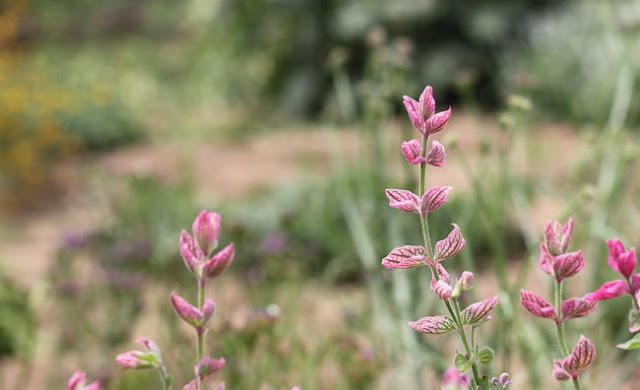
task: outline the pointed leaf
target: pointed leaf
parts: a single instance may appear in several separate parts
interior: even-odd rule
[[[450,318],[446,316],[427,316],[429,317],[424,317],[416,321],[409,323],[409,326],[418,331],[422,333],[429,334],[444,334],[456,329],[456,325],[454,321]]]
[[[403,96],[403,103],[407,111],[409,118],[416,129],[422,134],[426,134],[425,129],[425,122],[420,109],[418,102],[412,98],[408,96]]]
[[[435,262],[439,262],[446,259],[453,257],[455,255],[465,246],[466,242],[462,235],[460,230],[457,224],[452,224],[454,228],[445,239],[437,242],[435,246]]]
[[[412,268],[421,266],[427,264],[431,264],[427,256],[426,249],[421,246],[406,245],[401,247],[395,248],[382,260],[382,265],[387,268]]]
[[[640,317],[637,311],[633,308],[632,308],[629,313],[629,332],[634,333],[640,331]]]
[[[474,360],[470,359],[463,355],[459,353],[455,356],[454,360],[454,364],[460,373],[461,372],[468,371],[466,370],[470,369],[473,364]]]
[[[419,104],[420,112],[423,118],[429,118],[434,114],[436,105],[435,98],[434,100],[433,95],[432,86],[426,86],[419,98]]]
[[[610,281],[603,283],[599,289],[592,293],[588,293],[585,297],[585,299],[591,301],[600,300],[604,300],[614,298],[624,294],[628,292],[628,286],[626,282],[622,280],[617,279],[617,280]]]
[[[462,323],[465,325],[474,324],[486,318],[490,315],[492,310],[496,307],[499,301],[497,296],[487,298],[479,302],[470,305],[462,311],[461,315]]]
[[[389,200],[389,206],[404,211],[409,212],[413,212],[420,213],[420,199],[418,196],[407,190],[391,189],[386,189],[385,192],[386,195]]]
[[[640,332],[633,337],[633,338],[629,340],[624,343],[618,344],[617,347],[626,350],[631,350],[640,348]]]
[[[581,251],[577,251],[556,256],[553,260],[553,268],[555,277],[558,282],[563,280],[563,279],[574,275],[578,273],[584,266],[584,261],[583,256]]]

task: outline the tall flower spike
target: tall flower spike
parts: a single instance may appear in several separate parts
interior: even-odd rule
[[[581,370],[589,366],[595,358],[596,354],[595,346],[589,339],[582,335],[581,335],[578,342],[570,354],[570,355],[562,359],[556,360],[554,362],[553,374],[557,380],[564,381],[573,378],[577,378]]]

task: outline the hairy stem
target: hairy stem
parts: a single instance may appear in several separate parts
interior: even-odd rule
[[[444,302],[451,316],[457,325],[459,334],[462,340],[464,346],[469,357],[472,357],[472,346],[470,346],[461,319],[460,309],[457,300],[449,299]],[[433,261],[434,257],[434,250],[432,248],[427,215],[420,215],[421,228],[425,247],[430,260]],[[421,162],[420,167],[419,184],[418,195],[421,199],[425,192],[426,172],[426,162]],[[484,383],[481,379],[477,365],[475,362],[471,365],[475,383],[483,390],[486,388]],[[423,135],[421,146],[421,156],[426,158],[428,136]],[[438,280],[439,276],[435,266],[430,266],[435,279]]]
[[[197,332],[197,360],[196,365],[202,361],[204,353],[204,332]],[[198,309],[202,308],[204,304],[205,288],[204,282],[200,279],[198,279]],[[200,376],[196,373],[197,390],[202,390]]]
[[[557,282],[557,280],[555,284],[554,295],[554,301],[555,305],[556,313],[559,319],[562,320],[562,305],[563,285],[563,281]],[[561,323],[556,323],[556,327],[558,343],[563,356],[564,357],[569,356],[569,350],[567,346],[566,339],[564,331],[564,322],[559,322]],[[575,390],[580,390],[581,388],[577,377],[572,379]]]

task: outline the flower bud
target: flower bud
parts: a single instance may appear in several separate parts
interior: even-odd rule
[[[221,223],[221,218],[220,213],[210,212],[203,210],[196,218],[192,226],[193,233],[201,250],[208,256],[212,250],[216,248],[218,244],[218,239]]]
[[[133,350],[117,355],[115,359],[118,364],[124,369],[143,369],[159,367],[154,354],[150,352],[146,353],[138,350]]]

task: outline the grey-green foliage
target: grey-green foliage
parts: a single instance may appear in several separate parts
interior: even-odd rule
[[[17,357],[26,358],[31,354],[35,345],[37,320],[29,301],[29,295],[26,290],[12,282],[4,276],[0,274],[0,359],[7,357]]]
[[[637,46],[640,35],[640,1],[593,1],[572,2],[559,12],[551,12],[533,20],[529,26],[530,42],[504,58],[502,67],[506,83],[510,88],[528,92],[540,107],[561,118],[568,118],[583,123],[593,122],[604,124],[609,117],[620,72],[626,67],[637,73],[640,69],[640,51]],[[629,108],[628,119],[631,124],[640,124],[640,103],[636,98]]]

